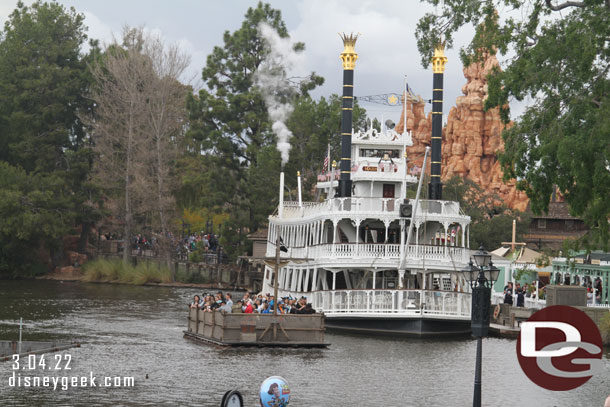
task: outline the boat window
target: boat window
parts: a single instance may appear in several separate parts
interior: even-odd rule
[[[360,157],[367,158],[383,158],[385,154],[388,154],[389,158],[395,159],[396,158],[400,158],[400,150],[396,149],[360,149]]]
[[[395,185],[393,184],[383,184],[383,198],[394,198],[395,196]]]

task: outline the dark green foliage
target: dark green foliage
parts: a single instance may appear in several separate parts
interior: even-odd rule
[[[49,266],[50,258],[47,250],[45,258],[37,258],[41,248],[46,248],[52,251],[60,248],[60,238],[69,231],[72,219],[70,196],[62,179],[58,177],[27,174],[23,169],[12,166],[5,162],[0,162],[0,275],[16,276],[29,274],[29,269],[32,264],[44,262]]]
[[[466,64],[479,60],[485,51],[497,49],[501,53],[514,52],[515,56],[509,59],[503,72],[495,71],[489,78],[489,95],[485,108],[499,107],[504,121],[509,121],[508,101],[532,100],[522,116],[515,121],[515,125],[504,132],[505,152],[499,156],[505,177],[518,179],[517,187],[526,192],[531,201],[532,210],[536,213],[547,211],[554,184],[558,186],[570,207],[571,214],[582,217],[593,230],[583,243],[587,247],[608,248],[610,208],[610,77],[610,1],[592,0],[583,2],[504,0],[478,0],[441,2],[430,0],[431,4],[438,5],[438,15],[427,15],[421,19],[417,30],[418,44],[425,66],[432,53],[433,45],[437,42],[439,33],[445,35],[449,46],[457,29],[466,24],[477,26],[477,34],[469,46],[462,50],[462,58]],[[502,18],[497,18],[495,10],[502,10]]]
[[[201,74],[207,88],[201,90],[197,96],[191,96],[187,103],[190,114],[190,128],[187,136],[193,152],[184,166],[200,166],[191,162],[202,160],[208,163],[206,170],[211,173],[207,177],[211,184],[207,196],[203,198],[209,206],[228,203],[231,214],[241,216],[247,212],[247,219],[244,225],[254,231],[261,223],[261,217],[256,213],[255,202],[271,202],[273,178],[277,178],[279,162],[274,171],[269,171],[273,157],[263,152],[276,144],[262,95],[254,85],[254,74],[270,50],[258,30],[259,24],[265,22],[274,28],[282,38],[288,35],[280,12],[260,3],[256,8],[248,8],[242,27],[233,33],[224,32],[224,47],[215,47]]]
[[[338,95],[334,94],[327,99],[322,97],[317,101],[305,96],[298,99],[295,103],[295,108],[287,124],[293,133],[293,137],[291,141],[292,148],[290,158],[284,169],[286,173],[286,183],[289,189],[294,190],[294,197],[296,201],[296,174],[299,170],[303,178],[303,199],[313,199],[310,192],[317,181],[317,176],[321,169],[330,143],[331,149],[331,160],[339,160],[341,144],[340,132],[341,120],[341,100]],[[366,123],[366,111],[355,101],[353,115],[353,126],[356,131],[365,129]]]
[[[98,214],[88,202],[92,199],[93,191],[86,182],[92,158],[85,129],[79,119],[79,113],[92,109],[90,103],[83,96],[91,81],[86,66],[87,60],[97,52],[94,43],[90,57],[82,56],[81,47],[86,40],[83,16],[56,3],[43,3],[39,1],[26,8],[21,1],[9,17],[0,36],[0,169],[2,182],[0,186],[1,203],[0,238],[0,274],[16,274],[26,270],[31,263],[49,260],[49,251],[60,249],[60,237],[78,223],[92,222]]]
[[[0,107],[2,134],[0,141],[0,159],[14,165],[18,165],[29,171],[50,172],[69,168],[70,163],[66,161],[65,149],[76,150],[83,142],[84,130],[75,112],[86,104],[81,93],[89,84],[85,61],[80,57],[80,48],[86,39],[82,16],[55,3],[44,3],[36,2],[29,8],[20,3],[5,25],[0,46]]]
[[[241,27],[233,33],[225,32],[223,47],[215,47],[202,72],[205,88],[189,98],[190,126],[187,136],[189,149],[178,162],[183,175],[178,191],[178,202],[184,208],[207,208],[216,213],[224,212],[230,214],[230,222],[224,223],[221,243],[232,257],[244,253],[247,234],[266,226],[268,217],[277,205],[281,161],[265,103],[260,91],[255,85],[255,73],[269,53],[269,48],[259,32],[259,24],[263,22],[274,28],[280,37],[286,38],[288,34],[280,12],[261,2],[256,7],[248,9]],[[307,93],[324,81],[313,73],[293,91],[280,95],[285,102],[290,102],[294,109],[286,124],[293,133],[290,143],[292,147],[289,160],[285,165],[287,198],[296,200],[297,171],[302,172],[304,199],[311,198],[310,189],[315,182],[330,143],[334,153],[332,157],[337,158],[340,140],[340,98],[334,94],[330,99],[313,100]],[[354,110],[354,128],[364,128],[364,110],[356,106]],[[298,53],[304,49],[304,45],[298,42],[294,48]]]
[[[470,234],[470,247],[475,248],[482,246],[490,251],[502,246],[501,242],[509,242],[512,238],[512,220],[517,218],[517,242],[520,238],[526,232],[531,219],[525,214],[512,211],[500,204],[498,197],[489,194],[478,185],[470,180],[455,176],[448,180],[443,187],[443,199],[459,202],[461,207],[465,214],[471,217]]]

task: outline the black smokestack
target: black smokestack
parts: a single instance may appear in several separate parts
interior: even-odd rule
[[[341,151],[339,193],[339,197],[351,197],[351,147],[352,127],[353,105],[353,91],[355,63],[358,57],[354,48],[358,35],[350,34],[349,36],[344,33],[340,35],[344,44],[344,49],[340,56],[343,66],[343,87],[342,108],[341,131]]]
[[[432,123],[431,146],[431,179],[429,185],[429,199],[438,200],[442,199],[441,167],[442,151],[442,116],[443,94],[443,84],[445,65],[447,59],[444,55],[444,44],[439,44],[435,49],[434,55],[432,59],[433,75]]]

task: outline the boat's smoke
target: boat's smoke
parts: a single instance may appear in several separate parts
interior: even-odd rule
[[[292,133],[285,124],[293,110],[290,100],[295,91],[288,81],[288,73],[296,66],[301,66],[303,56],[294,50],[294,45],[289,38],[281,38],[273,27],[265,23],[261,23],[258,27],[261,35],[270,47],[270,52],[254,75],[256,87],[259,87],[267,107],[269,116],[272,122],[272,129],[277,137],[277,149],[281,152],[282,166],[287,163],[291,146],[290,141]]]

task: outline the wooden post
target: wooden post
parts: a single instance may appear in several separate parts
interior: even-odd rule
[[[219,245],[216,252],[217,254],[216,259],[217,265],[216,263],[217,281],[218,287],[221,287],[222,282],[221,277],[220,262],[221,250],[220,252],[220,247]]]
[[[278,284],[279,276],[280,254],[280,236],[278,232],[276,239],[276,254],[274,272],[274,305],[272,322],[273,326],[273,340],[275,341],[277,338],[277,322],[276,317],[277,319],[278,305]]]
[[[216,325],[215,322],[215,317],[216,311],[213,311],[211,312],[212,316],[212,320],[211,324],[212,326],[210,336],[213,340],[214,336],[214,330]]]
[[[274,272],[274,309],[273,311],[274,317],[277,316],[278,304],[278,285],[279,275],[280,253],[280,237],[278,232],[276,240],[276,254]]]

